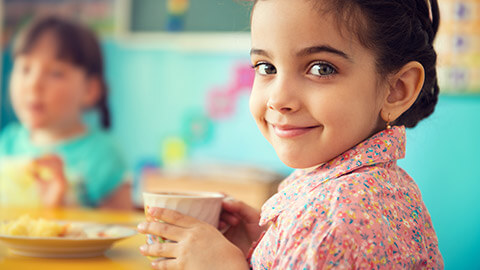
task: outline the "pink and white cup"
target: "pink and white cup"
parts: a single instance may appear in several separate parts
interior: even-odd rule
[[[212,192],[144,192],[143,194],[145,214],[147,221],[161,221],[149,215],[149,209],[153,207],[164,208],[174,210],[186,215],[190,216],[205,222],[217,228],[218,226],[224,195],[220,193]],[[163,243],[169,240],[158,236],[147,234],[147,243],[152,244],[158,242]],[[151,259],[161,259],[156,257],[148,257]]]

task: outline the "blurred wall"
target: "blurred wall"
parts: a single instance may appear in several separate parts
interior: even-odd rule
[[[172,51],[131,47],[110,41],[105,43],[105,50],[107,61],[107,74],[111,88],[111,106],[114,117],[113,131],[125,149],[129,163],[134,168],[135,163],[147,159],[160,159],[162,143],[170,137],[177,137],[184,140],[187,145],[187,158],[192,161],[217,161],[265,165],[281,171],[290,172],[276,157],[273,150],[266,142],[257,129],[248,109],[249,88],[239,89],[236,94],[231,96],[231,104],[227,104],[224,112],[211,113],[212,106],[226,101],[210,97],[212,93],[228,93],[236,80],[238,67],[250,69],[249,51],[236,53],[226,52],[221,53]],[[206,120],[204,128],[209,129],[205,137],[188,141],[188,130],[195,115]]]

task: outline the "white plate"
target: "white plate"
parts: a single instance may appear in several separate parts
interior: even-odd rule
[[[76,225],[85,226],[86,230],[95,231],[115,231],[115,235],[103,237],[77,238],[59,237],[36,237],[20,236],[0,235],[0,242],[2,242],[15,254],[33,257],[56,258],[75,258],[99,256],[109,249],[114,242],[134,235],[137,233],[134,229],[116,225],[106,225],[90,223],[69,222]]]

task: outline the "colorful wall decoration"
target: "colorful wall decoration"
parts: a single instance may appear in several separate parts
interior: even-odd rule
[[[442,93],[480,93],[480,2],[477,0],[440,0],[441,23],[438,35],[435,43],[435,47],[438,53],[438,64],[439,82]]]
[[[165,32],[213,32],[247,32],[249,29],[250,7],[254,1],[219,0],[126,0],[117,0],[125,4],[122,9],[127,13],[123,18],[129,20],[126,24],[129,31],[136,32],[154,32],[158,33]]]
[[[238,95],[244,91],[249,92],[253,84],[254,74],[253,70],[249,64],[237,64],[234,68],[233,75],[229,84],[222,86],[212,88],[207,97],[207,105],[209,116],[213,119],[223,119],[227,118],[233,114],[235,110],[235,105],[237,101]]]
[[[254,76],[254,72],[249,63],[245,62],[234,63],[228,80],[226,84],[217,86],[212,86],[210,90],[205,93],[206,97],[203,109],[190,110],[185,113],[182,119],[180,134],[162,138],[160,160],[163,167],[168,170],[175,170],[187,163],[189,152],[193,149],[200,146],[204,146],[214,139],[215,135],[215,127],[218,122],[227,121],[233,117],[236,112],[236,107],[242,94],[248,95],[253,84]]]
[[[167,10],[168,14],[167,21],[166,25],[167,31],[182,31],[184,28],[185,15],[189,7],[189,0],[168,0],[167,3]]]
[[[180,121],[180,128],[161,137],[160,141],[158,161],[165,170],[170,171],[175,171],[188,164],[192,152],[199,148],[209,147],[209,143],[216,139],[216,128],[221,124],[233,121],[237,114],[236,110],[240,103],[239,99],[245,99],[248,95],[252,87],[255,74],[249,63],[241,61],[233,63],[226,83],[222,85],[215,85],[205,89],[203,102],[201,102],[202,108],[191,108],[183,112]]]

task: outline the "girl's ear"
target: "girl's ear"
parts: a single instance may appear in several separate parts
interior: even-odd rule
[[[101,83],[98,77],[94,76],[89,78],[88,78],[86,90],[83,97],[83,105],[84,109],[89,109],[95,106],[98,102],[102,94],[102,88]]]
[[[384,121],[389,122],[393,122],[412,106],[419,94],[423,86],[425,75],[424,67],[418,61],[411,61],[405,65],[395,74],[389,79],[389,83],[388,92],[381,111],[381,116]]]

